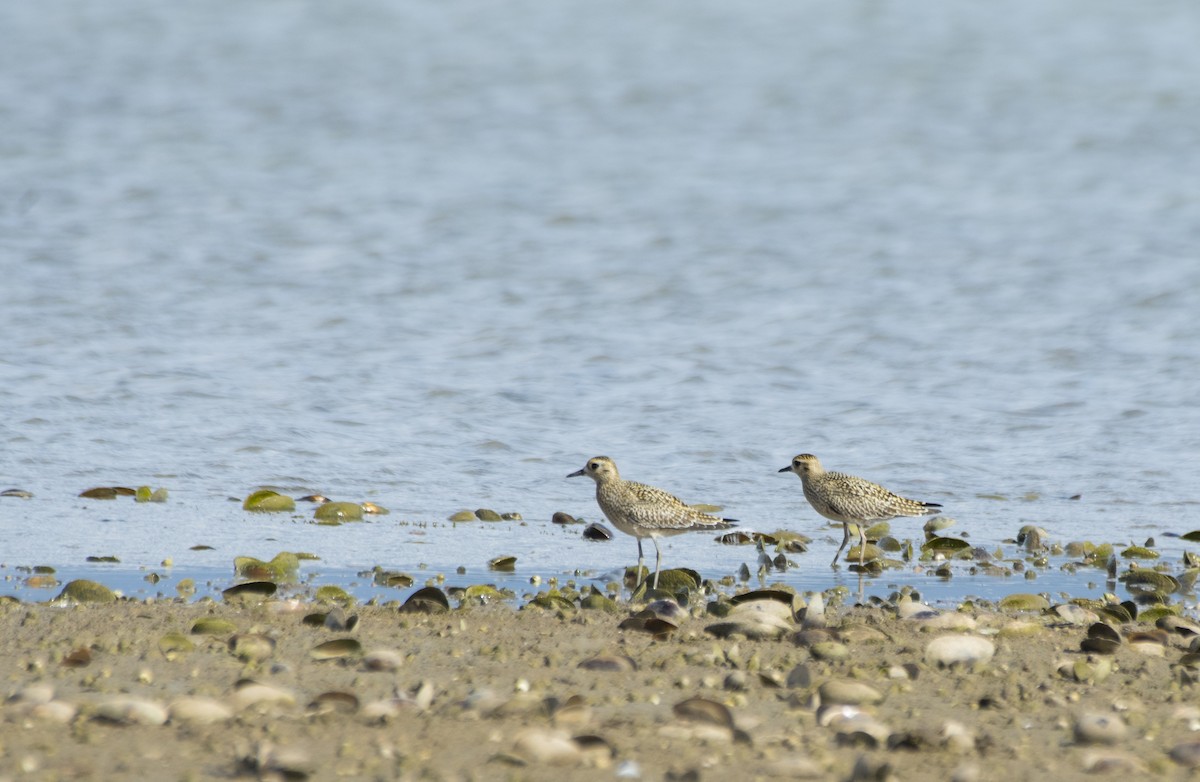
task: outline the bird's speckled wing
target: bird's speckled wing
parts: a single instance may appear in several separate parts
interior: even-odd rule
[[[906,515],[924,515],[935,512],[933,508],[927,508],[924,504],[902,497],[879,485],[861,478],[841,473],[831,472],[821,476],[821,497],[830,509],[841,516],[864,521],[884,520]]]
[[[623,481],[619,495],[616,499],[624,516],[631,522],[644,529],[681,530],[700,528],[724,528],[732,525],[729,521],[705,514],[690,507],[675,496],[655,487],[630,481]]]

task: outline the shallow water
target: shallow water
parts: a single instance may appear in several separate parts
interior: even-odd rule
[[[1053,540],[1156,541],[1174,563],[1184,546],[1163,534],[1200,529],[1200,261],[1200,179],[1196,157],[1200,20],[1187,2],[1014,4],[760,3],[752,15],[720,3],[340,5],[284,1],[180,7],[62,2],[51,13],[20,3],[1,8],[0,256],[4,349],[0,354],[0,482],[34,492],[31,501],[0,498],[0,563],[86,569],[86,555],[116,555],[125,567],[155,569],[169,557],[174,578],[231,568],[231,557],[300,549],[320,555],[322,574],[347,580],[371,566],[473,575],[500,552],[520,557],[515,581],[581,570],[609,573],[633,561],[633,540],[589,545],[547,523],[556,509],[597,520],[590,482],[562,478],[596,453],[614,456],[626,476],[713,504],[757,530],[794,529],[818,538],[783,581],[814,589],[839,582],[826,565],[840,536],[807,508],[795,477],[775,472],[801,450],[917,498],[942,503],[972,543],[993,550],[1028,522],[1045,527]],[[246,515],[231,501],[261,486],[385,504],[391,516],[336,528]],[[664,545],[665,562],[728,574],[754,554],[690,535]],[[78,500],[79,490],[110,484],[166,486],[172,497],[164,507]],[[483,506],[522,512],[526,524],[452,526],[441,521],[458,509]],[[960,595],[1028,590],[1027,582],[950,580]],[[920,521],[900,520],[896,534],[918,536]],[[1092,594],[1090,579],[1064,588]]]

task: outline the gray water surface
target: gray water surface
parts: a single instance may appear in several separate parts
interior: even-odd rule
[[[775,473],[800,451],[944,508],[972,543],[994,551],[1028,522],[1046,528],[1052,541],[1156,542],[1174,564],[1185,546],[1176,536],[1200,526],[1200,14],[1190,2],[792,2],[540,3],[212,2],[192,5],[69,1],[0,7],[0,482],[34,492],[33,500],[0,499],[0,557],[14,585],[16,565],[83,568],[86,555],[116,555],[133,574],[173,560],[172,578],[230,570],[233,556],[311,550],[332,578],[376,566],[475,576],[495,554],[517,554],[518,574],[613,573],[635,558],[632,539],[590,545],[548,523],[556,509],[599,520],[589,480],[563,478],[596,453],[615,457],[624,475],[724,509],[753,530],[796,529],[816,539],[782,581],[817,589],[851,578],[827,567],[840,536],[805,504],[796,477]],[[390,516],[335,528],[245,514],[235,502],[260,486],[386,505]],[[668,540],[663,556],[719,578],[755,556],[696,535]],[[166,486],[172,498],[162,507],[79,500],[81,489],[112,484]],[[522,513],[525,524],[450,526],[450,513],[479,506]],[[947,590],[991,594],[1047,588],[1040,582],[950,581]],[[920,538],[920,521],[900,520],[897,536]],[[1065,588],[1089,593],[1094,575]]]

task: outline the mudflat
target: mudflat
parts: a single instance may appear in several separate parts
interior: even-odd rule
[[[896,779],[909,780],[1072,779],[1131,772],[1179,779],[1200,762],[1193,623],[1116,622],[1088,608],[1007,611],[995,606],[939,612],[901,603],[814,611],[801,600],[766,594],[717,613],[700,600],[688,611],[664,602],[590,610],[549,601],[550,608],[500,603],[405,613],[395,605],[327,605],[298,600],[136,601],[73,605],[0,603],[0,725],[0,779],[523,779]]]

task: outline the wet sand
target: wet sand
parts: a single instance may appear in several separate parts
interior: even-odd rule
[[[686,616],[634,630],[628,605],[614,611],[479,604],[432,614],[399,612],[396,606],[349,606],[344,613],[358,622],[344,630],[304,623],[304,616],[329,611],[328,605],[272,600],[256,603],[123,601],[101,605],[0,603],[0,674],[3,685],[0,779],[449,779],[930,779],[1090,778],[1131,772],[1169,779],[1189,776],[1188,762],[1200,762],[1200,721],[1185,628],[1140,640],[1130,632],[1155,630],[1152,624],[1120,623],[1122,639],[1114,654],[1085,653],[1079,647],[1095,617],[1084,610],[1005,612],[992,608],[929,615],[892,605],[827,610],[824,629],[815,609],[808,625],[774,609],[757,626],[778,638],[716,637],[711,631],[771,602],[752,603],[723,619],[706,614],[703,600]],[[944,668],[927,655],[932,641],[943,636],[986,640],[966,644],[987,660]],[[314,659],[314,647],[341,637],[357,639],[362,650],[332,649],[333,659]],[[213,634],[193,633],[195,622],[207,617],[229,621]]]

